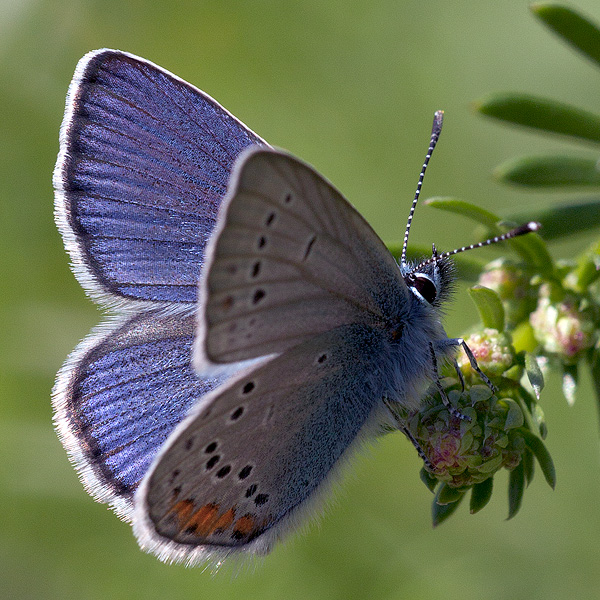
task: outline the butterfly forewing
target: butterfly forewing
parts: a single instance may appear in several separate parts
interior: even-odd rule
[[[336,190],[310,167],[283,152],[273,151],[254,151],[242,156],[236,167],[222,211],[214,242],[209,251],[209,266],[201,302],[200,327],[196,357],[199,365],[207,358],[213,362],[232,362],[281,351],[313,336],[341,325],[355,322],[382,324],[391,298],[402,299],[407,292],[395,262],[383,244],[364,220]]]
[[[373,376],[386,360],[385,341],[382,335],[367,326],[354,324],[322,334],[289,350],[260,367],[232,380],[208,396],[206,405],[194,410],[172,437],[138,492],[138,517],[147,516],[144,527],[135,527],[143,544],[173,559],[200,560],[204,550],[243,550],[264,551],[301,505],[309,504],[318,489],[370,419],[387,383]]]
[[[194,302],[205,246],[214,226],[217,213],[234,161],[245,147],[265,143],[206,94],[148,61],[118,51],[104,50],[88,54],[80,63],[70,88],[61,135],[61,149],[54,177],[57,219],[81,283],[99,299],[115,301],[119,299],[179,302]]]

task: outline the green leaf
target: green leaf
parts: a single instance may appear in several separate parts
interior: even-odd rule
[[[538,431],[542,439],[545,439],[547,432],[547,426],[546,426],[544,413],[541,407],[527,390],[522,386],[520,385],[517,399],[524,403],[532,418],[533,425]]]
[[[500,120],[550,133],[554,133],[568,136],[587,141],[600,142],[600,117],[593,113],[554,100],[525,94],[513,93],[497,93],[475,102],[473,107],[483,114]]]
[[[433,493],[438,482],[438,480],[428,471],[423,467],[422,467],[420,471],[420,478],[427,488]]]
[[[554,270],[554,261],[549,253],[545,243],[537,233],[531,233],[512,239],[507,242],[511,245],[515,252],[517,252],[524,262],[533,266],[544,276],[550,277]]]
[[[534,424],[537,428],[541,438],[545,439],[547,435],[547,426],[545,420],[545,415],[542,408],[539,404],[535,403],[532,412],[532,416]]]
[[[568,7],[554,4],[533,4],[530,10],[557,34],[591,60],[600,64],[600,31],[597,26],[581,15]]]
[[[543,443],[539,438],[529,431],[523,428],[520,431],[524,438],[527,446],[534,454],[541,468],[547,482],[554,490],[556,483],[556,473],[552,459],[548,451]]]
[[[463,493],[460,498],[455,502],[448,504],[439,504],[434,500],[432,504],[432,514],[433,526],[436,527],[442,523],[450,517],[457,509],[461,502],[464,497]]]
[[[552,156],[528,156],[511,159],[498,166],[494,171],[494,177],[500,181],[525,186],[538,188],[543,187],[551,187],[596,186],[600,185],[600,173],[597,158],[592,158],[562,155]]]
[[[580,293],[585,294],[588,287],[600,277],[600,240],[593,243],[591,247],[578,258],[576,267],[572,274],[574,281],[573,287]],[[600,216],[600,206],[596,217]]]
[[[502,401],[507,404],[509,408],[506,418],[504,426],[504,430],[509,431],[507,430],[518,428],[523,426],[524,421],[524,417],[523,412],[518,404],[514,401],[507,398]]]
[[[540,393],[544,386],[544,381],[543,374],[539,366],[536,356],[532,353],[526,352],[524,357],[525,361],[525,367],[528,379],[538,400],[540,399]]]
[[[470,501],[470,513],[474,514],[478,512],[487,505],[492,496],[493,488],[493,477],[489,477],[489,478],[480,483],[473,486]]]
[[[500,332],[504,330],[505,317],[504,310],[501,299],[495,291],[480,285],[469,288],[469,293],[477,308],[484,327],[498,330]]]
[[[535,470],[535,462],[533,453],[527,449],[523,454],[522,462],[524,469],[525,478],[526,486],[530,486],[529,485],[533,479]]]
[[[510,216],[511,220],[518,222],[538,221],[543,225],[540,233],[541,237],[546,240],[558,239],[570,235],[600,227],[600,199],[593,199],[589,201],[568,205],[558,205],[550,207],[543,207],[517,213]]]
[[[443,505],[453,503],[459,501],[464,495],[464,490],[457,488],[452,487],[444,483],[442,483],[435,498],[435,503]]]
[[[446,197],[433,197],[424,201],[424,204],[432,207],[463,216],[485,226],[490,229],[496,229],[500,218],[488,211],[476,205],[456,198]]]
[[[513,518],[518,512],[521,506],[525,488],[525,470],[522,462],[510,472],[509,479],[508,497],[509,501],[509,508],[508,519]]]

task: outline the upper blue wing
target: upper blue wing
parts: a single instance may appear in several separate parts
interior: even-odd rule
[[[195,302],[205,246],[214,226],[217,213],[234,161],[245,147],[267,144],[206,94],[152,63],[119,51],[101,50],[87,55],[80,61],[70,88],[61,133],[60,153],[54,176],[57,221],[78,277],[85,289],[101,301],[119,304],[123,299],[161,302]]]

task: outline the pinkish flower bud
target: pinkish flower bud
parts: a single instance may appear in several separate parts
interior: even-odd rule
[[[529,275],[522,269],[507,259],[497,259],[486,265],[485,270],[480,276],[478,283],[496,292],[502,301],[508,326],[513,327],[518,323],[526,319],[530,312],[535,309],[537,296],[535,287],[531,285]]]
[[[537,308],[530,316],[530,322],[536,339],[546,353],[557,356],[566,364],[573,364],[595,343],[595,327],[589,311],[579,309],[580,302],[576,296],[571,294],[565,294],[558,300],[552,297],[551,288],[547,283],[541,287]]]

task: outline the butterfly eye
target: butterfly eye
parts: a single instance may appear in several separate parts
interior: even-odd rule
[[[429,304],[433,304],[437,295],[437,288],[430,278],[421,274],[410,274],[407,278],[407,284],[418,292]]]

